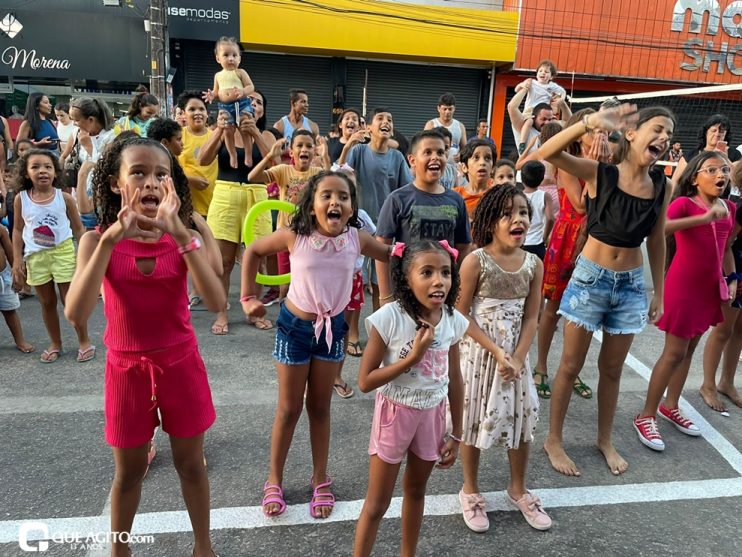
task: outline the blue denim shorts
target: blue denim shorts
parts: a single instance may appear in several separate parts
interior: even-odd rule
[[[239,113],[247,112],[252,116],[254,116],[254,110],[251,103],[252,100],[249,96],[232,103],[218,103],[218,111],[226,111],[229,115],[229,124],[236,124],[237,120],[237,112],[235,108],[235,104],[239,103]]]
[[[574,324],[593,332],[601,329],[610,334],[638,334],[646,327],[649,306],[646,294],[642,267],[626,271],[614,271],[603,267],[579,255],[571,278],[563,295],[558,313]]]
[[[274,359],[279,363],[287,365],[302,365],[307,364],[313,359],[317,359],[332,362],[342,362],[345,356],[345,347],[344,338],[348,329],[343,312],[331,318],[331,323],[333,339],[329,350],[325,338],[325,329],[323,328],[319,341],[315,338],[314,322],[298,318],[282,303],[276,324],[277,330],[273,354]]]

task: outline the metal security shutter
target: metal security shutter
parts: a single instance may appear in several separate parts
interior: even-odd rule
[[[454,93],[457,103],[455,117],[465,125],[469,136],[475,134],[476,119],[487,116],[486,104],[489,93],[488,70],[479,69],[373,61],[347,60],[347,71],[346,106],[361,109],[366,70],[368,70],[367,111],[370,116],[375,107],[384,106],[391,108],[396,128],[409,138],[418,131],[422,130],[427,121],[437,116],[436,106],[439,96],[445,92]]]
[[[310,111],[308,115],[319,126],[321,133],[326,133],[331,121],[332,95],[331,62],[329,58],[247,52],[242,52],[242,67],[247,70],[257,89],[263,93],[267,101],[267,119],[269,126],[289,112],[289,102],[288,91],[294,87],[306,90],[310,100]],[[213,76],[220,69],[213,55],[213,44],[202,42],[190,42],[184,47],[185,73],[185,88],[205,89],[213,86]]]

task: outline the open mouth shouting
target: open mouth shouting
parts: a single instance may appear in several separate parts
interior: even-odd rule
[[[330,209],[327,213],[327,220],[329,224],[340,224],[342,221],[342,211],[339,209]]]
[[[382,124],[379,128],[380,133],[384,134],[391,135],[392,131],[391,126],[387,124]]]
[[[649,145],[647,149],[650,155],[653,160],[658,160],[666,148],[665,141],[660,143],[654,143]]]
[[[142,196],[140,200],[140,204],[145,210],[156,211],[160,203],[160,199],[156,196],[152,194],[147,194]]]
[[[520,241],[525,239],[525,229],[521,227],[517,227],[510,230],[510,232],[511,237],[512,237],[518,241]]]

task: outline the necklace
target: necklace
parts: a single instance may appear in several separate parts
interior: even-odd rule
[[[35,200],[33,194],[33,189],[29,191],[29,196],[34,203],[41,204],[46,203],[50,201],[56,196],[56,192],[54,190],[52,193],[50,197],[40,200]]]

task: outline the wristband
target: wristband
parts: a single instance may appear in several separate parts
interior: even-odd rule
[[[257,299],[257,296],[255,295],[245,295],[247,296],[242,296],[239,301],[242,303],[245,302],[255,299]]]
[[[461,443],[462,441],[463,440],[459,437],[454,436],[452,433],[448,433],[444,436],[447,438],[449,438],[458,443]]]
[[[742,273],[738,273],[734,272],[729,274],[729,275],[725,277],[727,284],[734,281],[738,281],[742,280]]]
[[[192,236],[190,242],[184,245],[178,247],[179,254],[185,254],[199,249],[202,245],[200,241],[196,236]]]

